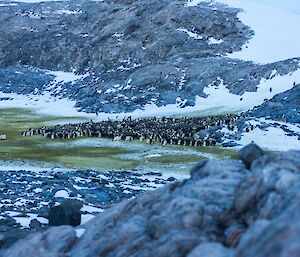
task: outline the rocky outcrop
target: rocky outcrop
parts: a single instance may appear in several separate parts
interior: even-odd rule
[[[2,33],[0,40],[0,91],[8,92],[41,94],[45,91],[50,91],[53,96],[69,98],[76,101],[76,107],[83,111],[97,113],[101,112],[116,113],[128,112],[144,108],[148,103],[160,106],[175,104],[179,107],[195,106],[195,96],[208,97],[204,89],[209,86],[217,88],[225,85],[231,93],[241,95],[246,92],[255,92],[261,81],[273,79],[275,70],[277,75],[286,75],[299,69],[299,58],[263,65],[256,64],[226,57],[231,53],[239,50],[253,36],[253,31],[239,20],[237,14],[241,11],[218,3],[202,1],[196,6],[188,6],[186,1],[178,0],[106,1],[80,1],[58,1],[38,3],[20,3],[8,4],[0,8],[0,29]],[[40,69],[72,71],[88,76],[75,82],[50,84],[49,76],[41,70],[34,72],[27,65]]]
[[[298,239],[300,234],[299,203],[300,163],[300,151],[291,151],[286,153],[272,154],[266,154],[253,161],[249,171],[241,161],[226,161],[202,160],[191,170],[191,179],[171,184],[152,192],[148,192],[134,199],[125,201],[102,213],[81,228],[85,232],[81,235],[74,239],[75,229],[70,227],[58,227],[19,242],[9,249],[5,256],[22,256],[25,252],[34,254],[25,256],[70,256],[74,257],[95,256],[145,256],[234,257],[276,257],[299,256],[299,246]],[[49,247],[49,237],[53,238],[52,245],[57,239],[61,241],[54,248]],[[54,238],[54,233],[58,233],[59,239]],[[39,249],[45,255],[40,255]]]
[[[269,117],[275,120],[286,121],[292,123],[300,123],[300,85],[298,84],[291,89],[285,92],[278,94],[268,101],[248,112],[247,114],[257,117]]]

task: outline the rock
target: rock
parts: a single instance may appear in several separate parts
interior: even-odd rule
[[[267,101],[261,105],[247,112],[248,114],[259,118],[269,116],[272,120],[287,121],[293,123],[300,123],[300,112],[299,114],[300,106],[300,85],[298,84],[291,89],[282,93],[277,94],[271,99]]]
[[[250,168],[253,162],[254,161],[263,155],[264,153],[262,149],[260,147],[253,143],[250,144],[242,148],[239,152],[240,159],[241,159],[248,169]]]
[[[0,226],[0,249],[4,249],[9,247],[15,243],[17,241],[24,238],[30,234],[30,232],[22,230],[23,229],[7,226]]]
[[[225,241],[229,242],[233,240],[229,239],[233,234],[229,231],[246,231],[250,227],[258,220],[271,220],[284,213],[287,208],[297,203],[300,196],[300,193],[298,189],[300,186],[300,151],[290,151],[285,153],[263,155],[252,164],[251,171],[248,177],[237,187],[234,198],[232,207],[222,214],[221,220],[222,220],[221,224],[226,228],[225,231],[228,231]],[[237,234],[233,243],[235,246],[243,232]]]
[[[170,1],[142,0],[140,1],[88,1],[72,2],[66,7],[64,1],[48,1],[38,6],[31,3],[5,6],[0,13],[0,19],[7,22],[0,25],[1,34],[0,49],[0,89],[5,93],[38,94],[51,90],[52,95],[76,100],[76,107],[89,113],[107,112],[112,113],[131,112],[137,109],[142,109],[148,104],[154,103],[160,106],[176,103],[178,107],[195,106],[195,96],[207,97],[203,90],[208,85],[221,86],[221,79],[231,93],[241,95],[246,92],[255,92],[262,79],[270,79],[270,73],[274,70],[283,76],[299,69],[297,58],[265,65],[228,58],[227,53],[240,51],[242,47],[255,34],[249,27],[242,23],[238,17],[240,10],[216,3],[200,2],[195,6],[186,6],[186,1]],[[70,83],[53,82],[53,76],[32,67],[50,70],[74,71],[79,74],[86,74],[88,70],[91,75]],[[210,44],[208,38],[223,39],[221,44]],[[196,40],[189,33],[194,33],[204,39]],[[99,25],[91,29],[92,22]],[[60,13],[63,9],[68,13]],[[21,24],[29,24],[26,28]],[[62,27],[66,22],[68,26]]]
[[[82,208],[83,204],[81,201],[77,200],[67,199],[61,204],[57,206],[55,206],[50,209],[48,217],[49,221],[49,225],[52,226],[68,225],[75,226],[80,225],[81,221],[81,216],[80,209]]]
[[[299,242],[300,230],[300,220],[299,216],[300,210],[300,205],[299,203],[282,212],[282,214],[271,221],[258,221],[253,225],[249,229],[242,238],[236,252],[236,257],[292,257],[300,257],[300,246]]]
[[[76,239],[76,232],[72,227],[68,226],[60,226],[51,228],[45,232],[41,233],[37,233],[24,239],[19,241],[6,251],[5,251],[3,256],[8,257],[19,257],[23,256],[30,257],[64,257],[63,253],[67,252],[71,247],[74,243]]]
[[[38,219],[34,219],[30,221],[29,227],[35,230],[39,230],[43,229],[43,227],[42,223],[37,220]]]
[[[217,238],[218,217],[231,203],[235,187],[248,172],[240,162],[220,162],[212,160],[206,160],[201,162],[193,172],[193,178],[182,182],[175,182],[152,192],[146,192],[141,196],[128,202],[124,202],[101,214],[91,221],[86,227],[86,231],[81,240],[71,252],[71,256],[77,257],[92,256],[186,256],[194,247],[207,240]]]
[[[233,141],[229,141],[231,142],[226,142],[222,143],[222,146],[225,147],[233,147],[238,146],[238,143],[237,143]]]
[[[186,256],[188,257],[233,257],[233,250],[229,249],[218,243],[203,243],[196,247],[191,253]]]
[[[191,178],[183,181],[177,181],[153,191],[148,191],[130,200],[126,200],[99,214],[93,219],[81,227],[86,232],[75,242],[75,230],[71,227],[56,227],[42,233],[38,233],[20,242],[3,252],[2,257],[25,256],[77,257],[100,256],[141,256],[146,257],[154,256],[163,257],[168,256],[181,257],[185,256],[192,257],[282,257],[299,256],[300,214],[300,151],[290,151],[285,153],[265,154],[251,163],[251,170],[247,169],[242,162],[234,160],[229,161],[205,160],[200,161],[193,169]]]

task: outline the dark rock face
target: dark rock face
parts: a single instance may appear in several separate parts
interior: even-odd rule
[[[78,200],[68,199],[64,201],[60,204],[60,205],[52,207],[49,212],[48,218],[49,220],[49,225],[51,226],[70,225],[75,227],[81,224],[81,216],[80,209],[82,208],[83,204],[82,202]]]
[[[21,66],[19,65],[14,67],[10,67],[0,68],[0,88],[1,92],[8,93],[15,92],[21,94],[26,94],[33,93],[35,94],[43,92],[45,88],[55,77],[45,73],[44,71],[32,68],[33,67]],[[4,100],[9,100],[7,99],[1,99]]]
[[[255,144],[253,143],[241,149],[239,153],[240,157],[240,158],[243,162],[247,168],[250,168],[253,162],[254,161],[260,157],[264,154],[263,150],[258,146]]]
[[[233,205],[230,216],[233,217],[239,217],[239,223],[250,227],[257,219],[265,219],[269,220],[274,218],[283,213],[287,208],[295,203],[299,199],[300,193],[298,189],[300,181],[300,151],[290,151],[285,153],[270,155],[265,155],[254,162],[251,168],[252,175],[238,186],[235,195]]]
[[[226,209],[232,200],[234,189],[241,180],[248,173],[243,165],[237,162],[224,162],[208,161],[204,167],[194,171],[192,179],[179,183],[175,183],[150,193],[146,193],[141,197],[129,202],[124,202],[102,215],[96,219],[92,220],[80,242],[75,246],[71,253],[72,256],[166,256],[184,256],[189,253],[192,248],[207,240],[216,241],[223,236],[217,233],[218,223],[218,216]],[[217,187],[218,183],[224,186]],[[109,238],[110,243],[106,243]]]

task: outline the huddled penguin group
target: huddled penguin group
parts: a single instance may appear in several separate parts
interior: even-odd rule
[[[84,123],[60,125],[53,127],[44,127],[37,129],[30,129],[22,133],[22,136],[27,136],[42,135],[45,137],[52,139],[74,139],[80,137],[95,137],[106,138],[114,140],[124,140],[128,141],[135,140],[145,141],[150,144],[159,143],[164,145],[169,144],[173,145],[194,146],[212,146],[221,143],[219,138],[215,137],[215,134],[209,132],[218,130],[218,128],[227,127],[227,129],[234,131],[235,127],[235,121],[241,117],[241,115],[228,114],[228,115],[211,116],[203,117],[187,117],[181,118],[165,117],[159,118],[133,119],[129,117],[122,120],[109,120],[96,123],[92,121]]]

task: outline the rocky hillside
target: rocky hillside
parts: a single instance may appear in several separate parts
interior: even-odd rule
[[[300,251],[298,241],[300,232],[299,227],[299,211],[300,155],[300,151],[293,151],[275,154],[265,154],[257,145],[251,144],[240,151],[241,161],[226,161],[202,160],[191,170],[191,178],[182,182],[176,182],[152,192],[148,192],[132,200],[127,200],[105,211],[79,229],[68,226],[54,227],[45,232],[36,234],[24,240],[20,241],[1,255],[6,257],[23,256],[50,256],[54,257],[63,256],[81,257],[88,256],[181,256],[198,257],[222,256],[231,257],[269,257],[298,256]]]
[[[260,65],[226,57],[230,53],[238,51],[255,33],[237,18],[239,10],[216,3],[201,2],[196,6],[188,6],[186,2],[181,0],[171,1],[167,0],[161,1],[152,0],[134,1],[72,1],[8,4],[0,7],[0,74],[10,71],[17,77],[9,80],[7,76],[0,76],[0,90],[6,92],[29,93],[40,93],[47,91],[58,97],[67,97],[76,101],[76,107],[86,112],[104,112],[113,113],[128,112],[143,108],[148,104],[159,106],[175,103],[178,107],[195,106],[195,96],[208,97],[204,90],[208,85],[217,88],[224,85],[231,93],[241,95],[246,92],[255,92],[262,79],[271,80],[276,76],[288,74],[299,69],[299,58],[265,65]],[[36,80],[30,81],[32,71],[23,72],[29,66],[41,69],[69,71],[87,75],[83,79],[67,83],[59,83],[51,87],[49,78],[43,70],[39,71],[44,82],[37,84]],[[20,80],[27,80],[26,89],[18,84]]]
[[[291,90],[278,94],[271,99],[260,106],[255,108],[249,112],[250,115],[258,117],[270,117],[275,120],[287,121],[291,123],[300,123],[300,84],[294,86]]]

